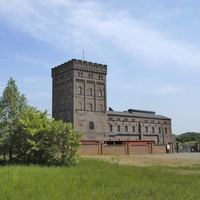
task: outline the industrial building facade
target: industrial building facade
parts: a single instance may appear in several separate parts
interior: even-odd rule
[[[83,132],[82,140],[87,141],[102,141],[107,144],[120,144],[120,142],[129,141],[154,141],[154,144],[166,144],[173,143],[173,140],[171,128],[171,119],[161,115],[157,115],[154,111],[149,111],[130,109],[124,112],[115,111],[111,108],[107,109],[107,87],[106,83],[107,73],[107,65],[100,64],[79,60],[73,59],[56,67],[52,68],[52,114],[53,118],[72,123],[75,131],[79,131]]]

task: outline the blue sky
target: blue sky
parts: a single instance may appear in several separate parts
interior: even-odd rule
[[[29,0],[0,0],[0,96],[10,77],[13,77],[21,93],[25,94],[30,104],[41,110],[47,109],[51,115],[52,98],[51,91],[51,68],[72,59],[82,59],[84,49],[84,60],[108,65],[107,86],[107,96],[108,106],[117,111],[124,111],[130,108],[134,109],[151,110],[159,114],[172,118],[172,132],[176,134],[192,131],[200,132],[200,80],[199,76],[200,70],[200,24],[199,15],[200,0],[111,0]]]

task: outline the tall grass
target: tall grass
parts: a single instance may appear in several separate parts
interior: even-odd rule
[[[124,200],[141,199],[160,199],[199,199],[200,177],[200,166],[188,167],[138,167],[134,166],[118,165],[92,159],[85,159],[81,158],[78,166],[69,168],[63,167],[17,166],[10,166],[0,167],[0,200],[80,200],[95,199],[99,200],[126,199]]]

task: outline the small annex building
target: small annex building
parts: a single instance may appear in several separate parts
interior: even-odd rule
[[[171,123],[171,118],[166,117],[161,115],[157,115],[154,111],[149,111],[133,109],[129,109],[126,111],[116,111],[111,108],[107,109],[107,65],[99,64],[80,60],[72,59],[72,60],[52,68],[52,114],[53,118],[72,123],[75,131],[80,131],[84,133],[82,137],[82,143],[90,143],[99,142],[102,144],[112,145],[130,143],[149,143],[166,145],[173,143]]]

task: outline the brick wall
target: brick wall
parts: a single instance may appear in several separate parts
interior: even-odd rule
[[[150,153],[149,150],[149,145],[129,145],[129,154],[149,154]]]
[[[102,153],[103,155],[110,154],[117,154],[121,155],[126,154],[126,149],[125,151],[126,146],[124,145],[102,145]]]
[[[97,141],[94,141],[90,142],[83,142],[79,151],[79,154],[82,155],[111,155],[118,154],[122,155],[129,154],[159,154],[170,153],[174,153],[174,152],[173,148],[169,148],[171,149],[167,152],[167,150],[166,145],[159,145],[151,143],[145,144],[138,144],[124,143],[121,145],[106,145],[101,142]],[[172,147],[173,145],[174,144],[169,145]]]
[[[156,154],[161,154],[166,153],[166,146],[160,145],[154,145],[153,148],[153,153]]]
[[[99,154],[98,145],[99,144],[82,144],[80,149],[79,152],[80,155],[98,155]]]

